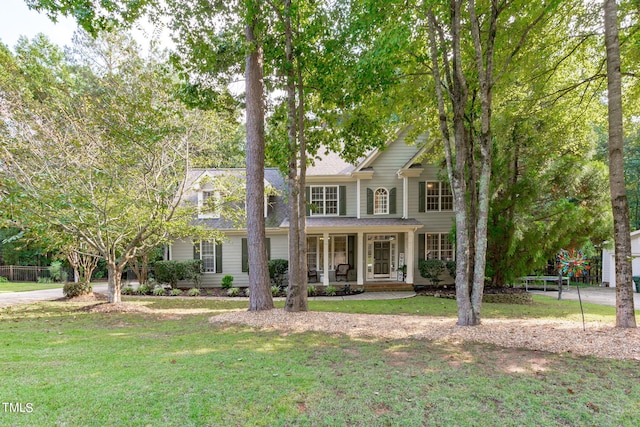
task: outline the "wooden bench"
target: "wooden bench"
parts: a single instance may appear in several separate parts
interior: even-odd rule
[[[533,282],[543,282],[543,288],[546,293],[547,283],[554,283],[557,285],[560,279],[559,276],[526,276],[519,279],[524,285],[527,292],[529,285]],[[568,290],[570,286],[570,277],[563,276],[561,280],[560,286],[563,286],[566,281],[567,286]]]

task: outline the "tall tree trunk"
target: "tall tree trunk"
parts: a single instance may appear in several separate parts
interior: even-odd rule
[[[299,219],[298,232],[299,242],[299,255],[300,277],[299,281],[300,287],[300,295],[298,303],[299,311],[308,311],[307,287],[308,275],[306,225],[306,164],[307,160],[305,128],[305,115],[304,86],[302,74],[302,65],[298,63],[297,71],[298,73],[298,86],[297,84],[299,105],[298,110],[298,129],[299,141],[300,169],[298,182],[299,190],[298,203]]]
[[[622,328],[636,328],[634,306],[631,261],[631,250],[629,212],[624,176],[623,149],[623,121],[620,54],[618,32],[617,5],[615,0],[604,0],[605,42],[607,57],[608,105],[609,129],[609,166],[611,199],[614,221],[615,258],[616,274],[616,326]]]
[[[291,20],[291,0],[284,0],[284,7],[285,34],[286,42],[285,46],[286,62],[286,76],[288,120],[289,169],[288,176],[289,211],[289,282],[285,310],[294,312],[307,310],[306,279],[306,263],[302,263],[301,260],[306,248],[301,245],[302,238],[305,234],[299,218],[305,214],[305,210],[300,208],[300,201],[304,194],[305,190],[301,185],[302,173],[298,166],[303,160],[303,147],[299,142],[301,138],[301,131],[298,121],[298,110],[302,111],[303,106],[300,98],[296,103],[296,71],[299,67],[293,52],[293,32]]]
[[[263,71],[263,56],[262,45],[257,39],[255,31],[257,26],[259,13],[259,3],[249,1],[247,5],[247,22],[245,30],[245,35],[249,50],[246,59],[246,118],[247,140],[246,148],[247,178],[246,189],[249,277],[250,298],[249,303],[249,311],[268,310],[274,308],[270,287],[266,245],[266,234],[264,218],[264,158],[265,152],[264,129]]]

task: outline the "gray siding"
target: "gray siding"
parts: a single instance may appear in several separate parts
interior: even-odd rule
[[[242,239],[247,237],[243,235],[229,236],[223,243],[222,269],[222,273],[204,273],[202,276],[202,287],[216,287],[221,285],[222,276],[229,275],[234,276],[234,286],[249,286],[248,274],[242,271],[241,263],[242,261]],[[281,258],[288,259],[288,239],[286,234],[273,234],[266,236],[270,239],[271,253],[271,259]],[[177,240],[171,247],[171,260],[184,260],[193,259],[193,245],[191,240]]]

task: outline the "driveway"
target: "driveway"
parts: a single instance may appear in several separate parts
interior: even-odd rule
[[[55,289],[20,292],[9,292],[0,294],[0,308],[21,304],[27,304],[45,300],[55,300],[63,297],[62,287]],[[106,293],[107,289],[107,284],[98,284],[93,286],[94,291],[102,293]]]
[[[580,295],[580,299],[584,302],[603,305],[614,306],[615,308],[616,300],[616,292],[615,288],[603,287],[590,287],[580,288],[579,295],[575,286],[571,286],[569,291],[563,290],[561,299],[578,301]],[[555,291],[530,291],[532,294],[543,295],[557,298],[559,292]],[[634,306],[636,310],[640,310],[640,293],[634,293]]]

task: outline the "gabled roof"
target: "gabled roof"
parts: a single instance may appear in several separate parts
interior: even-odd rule
[[[198,204],[198,190],[194,185],[205,177],[214,178],[218,176],[239,175],[237,176],[246,175],[246,168],[217,169],[202,169],[192,169],[188,171],[186,181],[186,192],[185,201],[194,204]],[[279,227],[280,223],[287,217],[287,208],[284,202],[285,197],[273,197],[269,199],[270,205],[267,218],[265,218],[266,226],[269,228]],[[265,168],[265,187],[270,186],[282,195],[286,195],[286,184],[282,176],[277,168]],[[228,229],[232,229],[236,228],[234,224],[222,218],[205,218],[196,220],[197,223],[206,225],[211,228]]]
[[[350,175],[357,167],[342,159],[338,153],[331,151],[321,151],[325,149],[321,146],[319,152],[323,154],[319,157],[314,159],[313,163],[307,167],[307,176],[321,176],[344,175]]]

